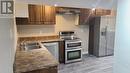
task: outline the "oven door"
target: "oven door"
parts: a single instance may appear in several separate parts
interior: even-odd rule
[[[65,59],[65,63],[76,62],[77,61],[81,61],[82,59],[82,52],[81,48],[75,49],[77,48],[72,48],[74,49],[68,49],[67,48],[66,53],[65,57],[66,55]]]

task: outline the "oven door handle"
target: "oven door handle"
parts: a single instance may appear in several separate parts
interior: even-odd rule
[[[67,48],[66,46],[66,49],[73,49],[78,48],[82,48],[82,46],[77,46],[79,47],[69,47]]]
[[[66,51],[72,51],[81,50],[82,52],[82,48],[78,48],[76,49],[66,49]]]

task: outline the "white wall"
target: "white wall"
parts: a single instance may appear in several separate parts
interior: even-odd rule
[[[24,25],[26,26],[20,25],[22,26],[17,26],[18,28],[18,32],[19,36],[29,36],[44,35],[51,35],[58,34],[59,31],[72,30],[74,30],[76,32],[77,36],[81,38],[83,42],[83,46],[84,52],[87,52],[88,50],[88,45],[89,31],[89,26],[87,25],[81,25],[79,26],[75,25],[75,21],[77,17],[78,16],[72,15],[57,15],[56,18],[56,25],[36,25],[38,26],[32,25],[31,26],[29,25],[30,26]]]
[[[118,0],[118,4],[117,15],[117,20],[116,31],[116,35],[115,50],[115,62],[114,73],[130,73],[130,7],[129,9],[130,5],[130,0]]]
[[[111,9],[116,7],[116,0],[16,0],[17,3],[32,3],[37,4],[35,3],[40,4],[44,4],[51,5],[58,4],[58,6],[72,7],[85,8],[94,8],[92,7],[102,8]]]
[[[12,72],[13,68],[13,66],[15,51],[15,41],[14,34],[14,30],[15,26],[14,28],[13,18],[0,18],[0,73],[14,73]]]
[[[16,27],[14,23],[14,19],[13,14],[6,15],[2,15],[0,12],[0,73],[13,73],[13,66],[15,54],[16,47],[15,49],[16,45]]]

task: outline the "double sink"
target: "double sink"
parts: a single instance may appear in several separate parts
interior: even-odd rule
[[[26,43],[21,43],[20,46],[21,50],[26,51],[28,51],[36,49],[40,49],[44,46],[41,45],[44,45],[40,42],[24,42]]]
[[[55,59],[59,60],[59,47],[58,42],[41,42],[35,41],[37,42],[25,42],[20,44],[20,50],[23,51],[33,51],[37,49],[41,49],[46,48],[55,58]]]

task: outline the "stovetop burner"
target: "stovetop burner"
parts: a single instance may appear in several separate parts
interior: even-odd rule
[[[74,32],[75,31],[62,31],[58,33],[60,34],[59,35],[61,39],[66,40],[75,40],[79,39]]]

